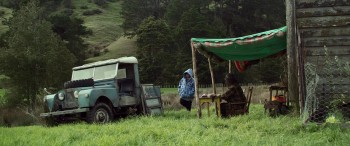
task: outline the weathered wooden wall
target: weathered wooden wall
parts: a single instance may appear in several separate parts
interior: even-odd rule
[[[297,35],[299,36],[301,44],[298,44],[302,51],[297,53],[304,59],[304,63],[312,63],[318,66],[319,70],[316,71],[323,79],[321,80],[322,84],[327,83],[337,83],[336,88],[338,88],[350,95],[350,77],[337,72],[334,73],[330,72],[324,68],[326,63],[325,46],[327,48],[329,56],[334,59],[334,56],[338,56],[339,59],[343,61],[340,63],[350,62],[350,0],[295,0],[295,5],[296,27],[298,31]],[[337,69],[337,66],[333,67]]]
[[[306,61],[309,62],[309,61],[313,62],[313,58],[316,56],[324,56],[324,46],[326,46],[328,50],[330,55],[335,55],[343,58],[350,61],[350,0],[296,0],[296,24],[298,29],[299,29],[303,50],[306,51]],[[309,60],[308,57],[312,57]]]

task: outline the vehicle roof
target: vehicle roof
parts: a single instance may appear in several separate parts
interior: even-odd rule
[[[87,68],[91,68],[93,67],[106,65],[110,64],[119,63],[124,63],[137,64],[138,62],[136,58],[137,57],[121,57],[121,58],[105,60],[103,61],[99,61],[87,64],[85,64],[81,66],[74,67],[73,70],[78,70]]]

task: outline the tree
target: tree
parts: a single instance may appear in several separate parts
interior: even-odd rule
[[[62,41],[52,30],[51,24],[45,20],[42,8],[40,8],[37,1],[31,1],[19,9],[20,10],[15,11],[13,16],[9,21],[8,47],[1,50],[2,54],[0,57],[0,74],[3,74],[9,77],[12,85],[11,91],[9,96],[9,100],[13,105],[17,105],[23,103],[31,105],[31,109],[34,109],[37,99],[37,95],[43,87],[61,87],[63,81],[68,80],[70,75],[71,69],[75,61],[75,57],[71,54]]]
[[[66,46],[69,50],[77,59],[77,64],[83,64],[85,59],[86,59],[85,52],[88,46],[81,37],[83,36],[87,36],[92,34],[92,31],[87,29],[86,26],[83,25],[84,21],[82,19],[71,16],[72,17],[62,14],[58,15],[51,16],[48,20],[53,24],[52,30],[59,36],[65,42]]]
[[[124,35],[131,37],[134,37],[139,25],[143,22],[143,20],[151,16],[155,17],[157,19],[162,18],[164,14],[166,5],[167,5],[168,1],[169,0],[123,0],[121,14],[124,19],[124,21],[121,27],[122,27],[124,31]]]
[[[165,68],[166,64],[166,59],[167,61],[171,60],[171,56],[165,54],[171,53],[172,47],[171,43],[173,42],[170,34],[170,30],[168,26],[164,20],[157,20],[153,17],[149,17],[141,23],[139,28],[136,33],[138,37],[137,40],[137,44],[138,48],[137,55],[139,59],[140,69],[140,76],[142,82],[150,82],[163,83],[168,77],[162,75],[167,68]]]

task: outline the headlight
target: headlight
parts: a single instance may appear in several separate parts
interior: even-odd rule
[[[61,100],[64,100],[64,94],[63,93],[59,93],[58,97],[60,101]]]
[[[74,97],[77,98],[79,97],[79,91],[75,91],[74,93]]]

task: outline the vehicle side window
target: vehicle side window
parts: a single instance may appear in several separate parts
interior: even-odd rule
[[[117,74],[117,79],[125,79],[126,77],[126,69],[125,68],[123,69],[118,69]]]
[[[104,79],[111,78],[115,77],[116,73],[116,64],[113,64],[104,66],[97,67],[95,68],[94,79],[95,80],[99,80]]]

